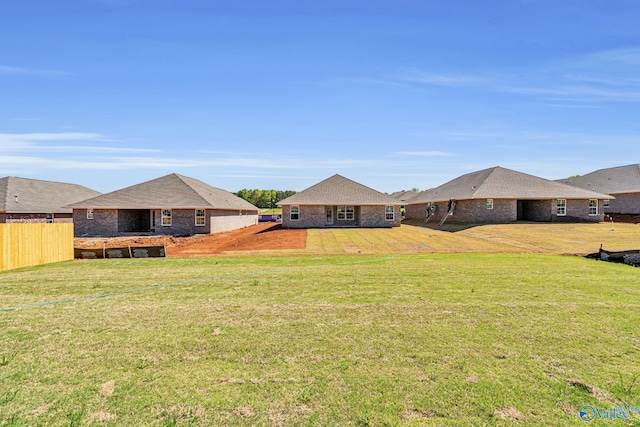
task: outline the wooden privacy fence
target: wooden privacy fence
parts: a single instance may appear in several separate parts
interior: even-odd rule
[[[0,271],[74,259],[74,233],[73,224],[69,223],[8,223],[0,225]]]

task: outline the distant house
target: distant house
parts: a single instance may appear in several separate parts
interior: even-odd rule
[[[72,204],[75,232],[75,236],[114,236],[127,233],[144,234],[179,235],[206,234],[227,231],[257,224],[258,220],[258,208],[227,191],[213,187],[201,181],[176,174],[171,174],[166,176]]]
[[[400,226],[401,222],[400,201],[378,191],[336,174],[333,176],[287,198],[277,204],[283,208],[283,227],[292,228],[357,227],[393,227]]]
[[[72,209],[64,206],[102,194],[81,185],[57,182],[14,177],[9,177],[0,178],[0,223],[29,222],[55,223],[62,222],[72,222]]]
[[[401,190],[403,191],[398,191],[390,194],[390,196],[402,202],[405,202],[410,199],[416,196],[419,192],[412,190]]]
[[[640,214],[640,164],[635,164],[631,165],[602,169],[577,177],[563,179],[557,181],[580,188],[614,196],[616,198],[605,204],[604,209],[605,213],[618,214]]]
[[[494,167],[461,176],[438,187],[422,192],[407,202],[405,216],[408,219],[426,220],[428,209],[432,214],[430,221],[440,221],[446,216],[446,222],[473,223],[504,223],[516,221],[557,222],[600,222],[604,220],[603,205],[611,196],[575,187],[500,167]]]

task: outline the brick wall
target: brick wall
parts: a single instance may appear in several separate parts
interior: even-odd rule
[[[299,220],[290,220],[290,206],[286,204],[283,208],[283,227],[288,228],[311,228],[324,227],[326,222],[325,211],[325,206],[320,206],[316,205],[308,206],[307,205],[299,206]],[[334,223],[337,222],[337,214],[334,212]]]
[[[466,206],[469,205],[469,211],[473,210],[473,222],[478,223],[507,223],[517,221],[518,217],[518,204],[517,200],[509,199],[493,199],[493,209],[487,209],[487,199],[476,199],[468,201],[463,201],[460,203],[456,203],[456,211],[460,205]],[[449,221],[459,213],[455,212],[454,215]],[[466,221],[458,221],[461,222],[468,222]]]
[[[547,200],[522,200],[518,202],[518,220],[540,222],[548,222],[552,221],[552,216],[555,215],[555,201]]]
[[[567,215],[562,218],[556,215],[557,200],[521,201],[509,199],[494,199],[493,209],[486,209],[486,199],[457,200],[453,215],[447,217],[447,222],[472,223],[506,223],[520,220],[544,222],[600,222],[604,221],[603,200],[598,201],[598,215],[593,216],[589,215],[589,200],[567,200]],[[426,217],[426,203],[422,204],[410,205],[405,206],[405,218],[424,221]],[[430,219],[429,223],[439,223],[448,210],[448,202],[433,203],[436,207],[434,216]]]
[[[640,193],[623,193],[621,194],[612,194],[615,198],[614,200],[610,200],[610,207],[606,209],[606,213],[636,214],[640,214]]]
[[[552,215],[552,222],[604,222],[603,201],[601,200],[598,201],[598,215],[589,215],[589,200],[581,199],[579,200],[566,200],[566,216],[558,216],[556,212],[557,201],[553,200],[551,205]]]
[[[87,219],[87,209],[74,209],[75,236],[116,236],[121,233],[128,232],[136,232],[133,223],[137,221],[136,216],[145,221],[136,229],[141,232],[150,232],[157,235],[185,235],[214,233],[231,230],[257,224],[258,220],[257,212],[233,210],[234,211],[205,209],[205,226],[195,226],[195,209],[171,209],[171,225],[162,226],[162,209],[140,210],[134,210],[94,209],[93,219]],[[155,225],[152,223],[155,216]],[[146,218],[150,218],[148,223]]]
[[[288,228],[303,228],[342,227],[391,227],[400,226],[402,220],[401,215],[400,206],[394,206],[394,221],[387,221],[385,214],[385,206],[381,205],[377,206],[354,206],[354,220],[338,220],[336,207],[331,207],[333,211],[333,224],[327,224],[326,210],[327,206],[321,205],[305,205],[299,206],[299,220],[290,220],[290,206],[286,204],[283,208],[283,227]]]
[[[256,211],[223,210],[205,209],[205,226],[195,226],[195,209],[172,209],[172,220],[170,226],[163,226],[161,218],[161,209],[156,211],[156,219],[155,234],[172,235],[180,235],[203,234],[215,233],[237,229],[256,224],[258,223],[258,216]]]
[[[401,210],[400,206],[394,206],[394,220],[386,220],[386,206],[382,205],[377,205],[375,206],[364,206],[360,207],[360,226],[373,228],[378,227],[397,227],[401,225],[402,218],[401,215]]]
[[[74,209],[73,213],[74,231],[75,237],[88,236],[113,236],[117,235],[118,225],[118,214],[116,209],[95,209],[93,219],[91,220],[87,219],[87,209]]]
[[[407,219],[424,221],[426,218],[426,209],[427,203],[421,204],[413,204],[405,206],[405,218]]]

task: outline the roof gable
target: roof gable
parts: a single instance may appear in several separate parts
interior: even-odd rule
[[[71,209],[65,207],[69,204],[102,194],[99,192],[80,185],[50,181],[13,177],[0,178],[0,211],[8,213],[72,213]]]
[[[579,177],[567,178],[558,180],[558,182],[585,189],[608,194],[627,193],[631,193],[640,192],[640,164],[633,164],[631,165],[601,169]]]
[[[557,182],[500,167],[495,167],[463,175],[438,187],[426,191],[411,199],[408,204],[417,204],[429,202],[444,201],[451,199],[461,200],[476,199],[519,199],[523,200],[550,199],[587,199],[591,198],[610,199],[606,195],[570,186]]]
[[[390,196],[351,180],[340,175],[336,174],[322,181],[279,202],[278,205],[401,205],[400,201]]]
[[[71,205],[72,208],[148,209],[155,208],[200,208],[242,210],[258,210],[255,206],[227,191],[209,185],[201,181],[176,174],[172,174],[121,189]]]

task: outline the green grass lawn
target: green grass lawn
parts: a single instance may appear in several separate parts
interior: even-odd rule
[[[282,208],[265,208],[259,210],[259,214],[264,215],[274,214],[278,214],[282,215]]]
[[[599,408],[640,405],[640,269],[574,257],[509,254],[414,254],[410,255],[376,255],[248,257],[76,261],[0,273],[0,367],[0,425],[375,425],[585,425],[578,415],[579,407],[589,404]],[[588,425],[630,425],[611,420],[595,421]]]

